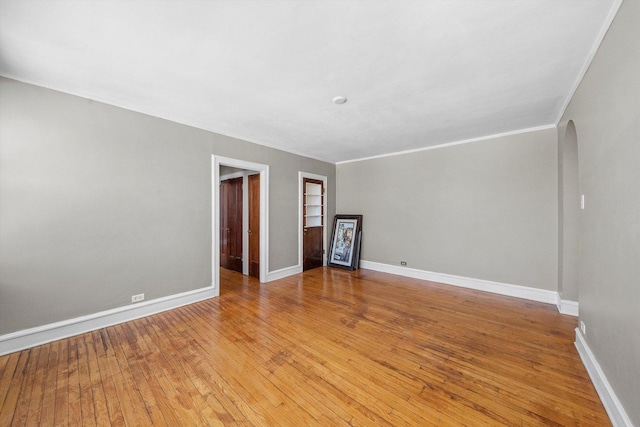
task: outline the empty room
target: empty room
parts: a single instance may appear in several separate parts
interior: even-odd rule
[[[640,426],[640,1],[634,0],[369,0],[130,0],[0,0],[0,426],[150,425],[287,426]]]

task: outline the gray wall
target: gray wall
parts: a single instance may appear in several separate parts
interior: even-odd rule
[[[640,233],[640,40],[638,32],[640,24],[640,1],[624,1],[612,25],[562,119],[561,126],[573,119],[577,131],[580,191],[585,195],[585,209],[579,212],[579,289],[580,319],[586,323],[586,340],[618,397],[635,425],[640,425]]]
[[[335,165],[325,163],[43,88],[0,78],[0,335],[130,304],[132,294],[144,293],[148,300],[211,285],[211,154],[270,165],[270,271],[298,264],[298,170],[329,176],[329,217],[334,216]]]
[[[338,213],[363,213],[363,236],[362,259],[394,265],[404,260],[412,268],[557,291],[557,138],[555,128],[538,131],[407,154],[342,164],[337,167],[338,186],[337,201]]]

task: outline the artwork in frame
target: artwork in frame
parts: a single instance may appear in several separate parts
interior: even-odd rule
[[[362,227],[362,215],[335,215],[334,221],[329,254],[328,265],[332,267],[336,267],[351,270],[359,269],[360,250]]]

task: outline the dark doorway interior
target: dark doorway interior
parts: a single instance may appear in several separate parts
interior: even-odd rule
[[[243,251],[242,240],[242,233],[243,225],[242,221],[243,205],[242,189],[243,185],[243,177],[220,181],[220,263],[221,267],[243,273],[243,262],[242,255]]]

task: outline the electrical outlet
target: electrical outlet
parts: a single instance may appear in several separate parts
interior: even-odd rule
[[[399,263],[403,266],[407,266],[407,262],[406,261],[402,261]]]
[[[583,335],[586,335],[586,323],[585,325],[584,321],[580,321],[580,329]]]
[[[143,301],[145,297],[144,292],[143,294],[133,295],[132,298],[132,303]]]

